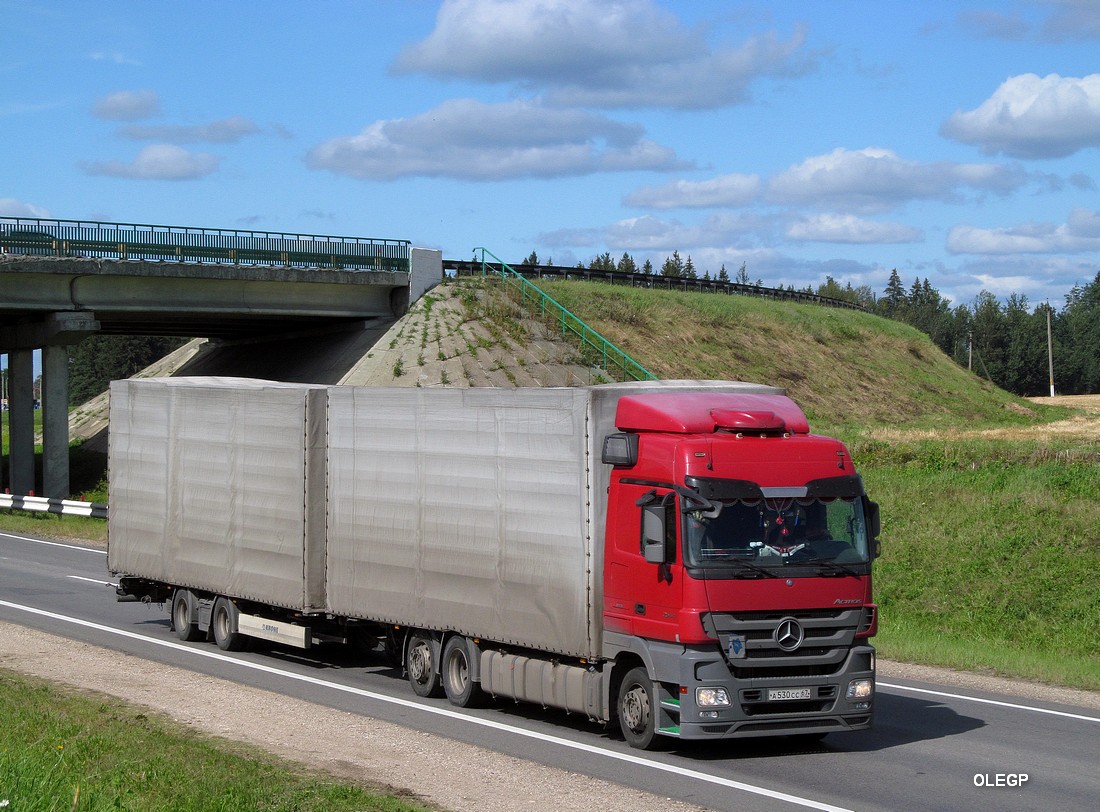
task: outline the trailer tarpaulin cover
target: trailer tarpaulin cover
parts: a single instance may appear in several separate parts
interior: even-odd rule
[[[291,608],[324,610],[323,564],[324,544],[323,511],[324,387],[230,378],[120,380],[111,384],[109,485],[111,498],[108,567],[115,571]],[[311,532],[317,539],[307,545]]]
[[[589,623],[593,584],[603,573],[593,573],[586,454],[586,389],[375,389],[336,387],[329,389],[329,508],[328,593],[331,611],[426,628],[446,628],[507,643],[580,656],[592,654]]]

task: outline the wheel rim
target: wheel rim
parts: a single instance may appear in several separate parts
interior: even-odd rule
[[[465,691],[469,682],[469,668],[466,656],[461,650],[455,650],[447,663],[448,680],[452,689],[454,694],[460,694]]]
[[[224,640],[228,638],[229,634],[229,613],[224,607],[220,607],[216,614],[215,621],[215,627],[216,635],[219,639]]]
[[[408,667],[409,674],[418,684],[425,684],[430,679],[431,669],[431,653],[430,646],[424,641],[417,641],[410,649]]]
[[[650,703],[648,693],[642,685],[634,685],[625,694],[623,704],[623,718],[628,728],[635,733],[643,733],[647,730],[650,714]]]
[[[185,631],[190,624],[188,608],[186,601],[182,599],[176,601],[175,616],[175,623],[177,631]]]

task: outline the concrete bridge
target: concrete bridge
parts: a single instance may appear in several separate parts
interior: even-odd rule
[[[186,336],[218,339],[212,350],[189,373],[204,374],[203,364],[224,374],[328,382],[314,355],[295,358],[293,348],[304,343],[337,344],[361,350],[375,341],[414,301],[443,278],[440,251],[412,248],[408,241],[0,217],[0,353],[9,357],[10,476],[1,483],[13,493],[68,497],[68,347],[93,334]],[[33,351],[42,352],[43,484],[35,488]]]

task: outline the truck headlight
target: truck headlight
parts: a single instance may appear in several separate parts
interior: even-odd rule
[[[729,694],[725,688],[717,687],[701,687],[696,689],[696,703],[698,707],[727,707],[731,705]]]
[[[872,697],[874,690],[873,680],[864,678],[866,679],[857,679],[850,682],[847,691],[847,699],[851,700],[868,699]]]

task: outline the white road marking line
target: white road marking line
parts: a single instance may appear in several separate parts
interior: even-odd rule
[[[0,531],[0,537],[10,538],[17,540],[31,542],[48,546],[62,547],[79,551],[106,555],[106,551],[101,549],[86,547],[74,544],[47,541],[30,537],[25,537]]]
[[[105,580],[73,575],[68,575],[67,578],[85,581],[108,587],[117,588],[119,585],[115,583],[104,581]]]

